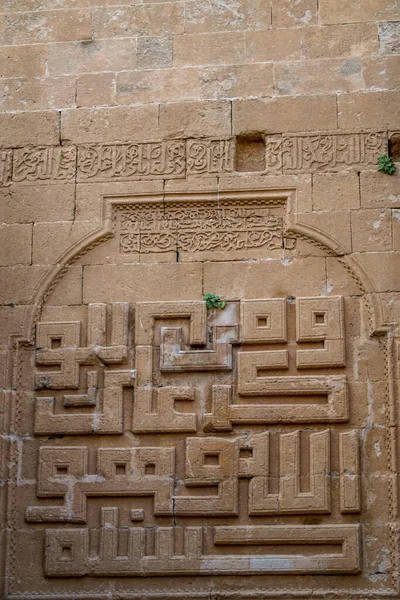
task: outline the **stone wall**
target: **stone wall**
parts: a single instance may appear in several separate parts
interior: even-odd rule
[[[145,600],[249,600],[287,597],[356,599],[398,597],[398,444],[400,269],[400,0],[3,0],[0,15],[0,382],[0,598],[11,600]],[[389,153],[399,168],[392,176],[377,171],[378,157]],[[227,306],[208,309],[202,295],[216,293]]]

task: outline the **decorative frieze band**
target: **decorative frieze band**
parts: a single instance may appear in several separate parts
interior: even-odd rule
[[[80,182],[127,181],[142,179],[164,179],[183,178],[188,175],[228,173],[235,170],[235,137],[227,140],[209,139],[169,140],[158,142],[136,142],[121,144],[94,144],[77,146],[42,146],[0,150],[0,186],[14,182],[71,181],[75,179]],[[272,174],[291,174],[336,171],[350,167],[362,169],[375,166],[380,154],[387,152],[387,135],[383,132],[364,132],[360,133],[321,133],[286,135],[271,135],[266,137],[266,156],[264,172]]]
[[[383,132],[368,132],[364,133],[328,133],[268,136],[266,142],[267,172],[290,174],[343,170],[348,167],[356,167],[363,168],[376,165],[380,155],[387,152],[387,135]]]

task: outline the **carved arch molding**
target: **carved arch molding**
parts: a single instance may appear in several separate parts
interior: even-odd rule
[[[8,470],[4,501],[7,530],[5,559],[6,598],[64,599],[148,598],[187,599],[303,597],[380,598],[397,596],[397,379],[396,328],[385,321],[373,283],[351,254],[326,232],[302,222],[297,189],[249,189],[237,191],[129,195],[103,198],[103,226],[67,251],[39,286],[26,315],[24,332],[10,338],[9,389],[5,394],[5,435],[2,440],[3,463]],[[318,268],[325,273],[327,260],[342,268],[342,294],[318,283]],[[69,279],[75,272],[84,273],[83,295],[78,302],[68,296]],[[201,298],[204,292],[221,293],[228,305],[222,310],[208,310]]]

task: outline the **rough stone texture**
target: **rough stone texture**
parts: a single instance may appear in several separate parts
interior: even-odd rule
[[[0,16],[0,596],[4,600],[257,600],[300,599],[378,600],[399,597],[398,432],[400,333],[400,102],[399,0],[2,0]],[[376,171],[378,157],[390,151],[398,167],[393,177]],[[218,294],[220,308],[207,308],[203,295]]]

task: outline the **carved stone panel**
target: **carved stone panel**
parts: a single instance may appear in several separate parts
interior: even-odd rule
[[[113,302],[104,293],[99,302],[62,303],[49,294],[33,327],[33,344],[22,344],[16,357],[15,423],[18,433],[11,441],[10,470],[14,469],[9,527],[9,599],[30,597],[36,600],[117,598],[220,599],[296,597],[304,589],[303,597],[363,598],[392,596],[395,586],[390,569],[376,573],[379,547],[394,565],[396,531],[393,525],[392,441],[385,430],[390,393],[381,386],[364,356],[373,356],[376,372],[383,373],[390,352],[369,336],[364,325],[368,312],[359,295],[336,294],[315,288],[309,295],[274,293],[250,293],[244,284],[234,281],[220,308],[208,308],[200,293],[190,292],[182,299],[169,280],[158,277],[156,301],[137,294],[118,263],[113,267],[123,274],[112,293],[126,299],[125,285],[133,292],[130,301]],[[286,214],[282,194],[269,204],[243,193],[212,206],[209,196],[184,200],[137,199],[128,203],[116,197],[111,230],[121,253],[129,253],[136,242],[138,254],[153,254],[157,263],[164,252],[177,251],[176,270],[180,279],[185,280],[184,261],[197,263],[198,291],[220,291],[204,289],[208,259],[198,236],[220,240],[213,263],[223,262],[230,279],[232,263],[241,264],[240,254],[229,259],[217,252],[249,252],[250,234],[265,235],[270,241],[259,246],[257,264],[277,263],[282,289],[294,289],[295,284],[285,262],[273,253],[283,246]],[[26,551],[30,550],[32,578],[16,571],[15,565]],[[230,245],[223,247],[224,236],[233,234]],[[183,234],[191,245],[181,246]]]

